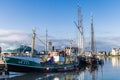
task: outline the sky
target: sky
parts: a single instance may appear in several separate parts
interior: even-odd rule
[[[74,23],[75,20],[77,22],[78,17],[77,16],[77,12],[78,4],[81,8],[81,12],[83,17],[83,26],[85,39],[87,46],[90,40],[90,29],[91,17],[91,13],[93,16],[95,41],[98,43],[96,45],[101,48],[101,47],[106,49],[106,47],[120,47],[120,22],[120,0],[0,0],[0,46],[5,47],[11,46],[17,42],[20,44],[24,42],[24,41],[30,44],[30,42],[32,35],[32,29],[36,27],[36,32],[38,37],[42,39],[45,35],[46,29],[48,30],[48,34],[50,39],[61,39],[65,40],[66,39],[70,40],[71,39],[75,39],[77,35],[77,29]]]

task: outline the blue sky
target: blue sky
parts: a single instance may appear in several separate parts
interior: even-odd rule
[[[120,21],[120,0],[0,0],[0,31],[2,32],[0,36],[2,40],[1,41],[1,45],[6,45],[4,44],[6,43],[3,44],[2,41],[16,41],[23,40],[28,38],[28,36],[25,36],[24,38],[23,34],[25,35],[31,33],[33,28],[36,27],[37,32],[40,36],[44,36],[45,34],[45,30],[48,29],[49,36],[53,37],[51,38],[64,39],[72,39],[76,38],[77,34],[77,29],[74,23],[72,22],[77,21],[77,6],[80,4],[83,17],[83,21],[84,33],[86,40],[87,43],[90,36],[90,24],[91,12],[93,15],[94,20],[95,38],[96,40],[111,44],[111,46],[120,46],[119,39],[120,41]],[[11,39],[16,38],[13,40]]]

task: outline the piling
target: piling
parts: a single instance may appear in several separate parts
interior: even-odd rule
[[[0,59],[0,75],[9,75],[8,68],[7,70],[7,65],[4,63],[2,59]]]

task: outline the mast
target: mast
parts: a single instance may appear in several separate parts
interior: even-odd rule
[[[84,52],[84,38],[83,31],[82,20],[83,22],[82,18],[81,9],[79,5],[78,8],[78,22],[77,27],[79,31],[78,34],[78,48],[81,48],[79,49],[78,49],[78,53],[81,54]]]
[[[46,53],[48,50],[48,30],[46,28]]]
[[[81,31],[80,27],[81,19],[80,21],[81,17],[80,19],[81,15],[80,17],[81,10],[79,6],[78,7],[78,22],[77,26],[79,31],[78,32],[78,52],[80,55],[81,47],[81,41],[83,40],[80,39],[81,35],[80,36]]]
[[[91,48],[92,54],[93,54],[95,50],[94,47],[94,34],[93,21],[93,16],[91,16]]]
[[[36,35],[36,30],[35,29],[31,30],[33,31],[32,41],[32,45],[31,56],[33,56],[34,52],[35,39]]]
[[[70,40],[70,51],[69,55],[71,56],[71,52],[72,44],[73,40]]]

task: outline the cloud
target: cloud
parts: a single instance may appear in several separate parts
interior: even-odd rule
[[[25,45],[29,45],[31,44],[32,36],[32,32],[30,33],[25,32],[27,31],[16,30],[12,30],[0,29],[0,45],[3,49],[7,48],[11,46],[25,44]],[[107,51],[111,51],[112,48],[116,47],[120,47],[120,37],[118,36],[114,36],[112,37],[108,36],[104,37],[106,36],[102,37],[104,36],[98,37],[99,36],[95,37],[95,46],[99,52],[101,49],[102,51],[107,50]],[[65,46],[63,47],[69,46],[70,42],[70,40],[68,39],[54,39],[56,38],[52,36],[48,36],[48,40],[51,41],[52,41],[52,42],[55,47],[60,47],[58,48]],[[36,38],[36,45],[38,49],[40,46],[46,46],[42,43]],[[88,48],[90,48],[90,39],[88,38],[84,39],[86,40],[85,43],[86,41],[85,46]],[[44,43],[45,41],[45,36],[40,36],[37,38],[40,38]],[[73,46],[77,46],[76,41],[77,40],[74,40],[73,45]]]
[[[103,42],[112,46],[120,46],[120,37],[119,36],[115,36],[111,37],[107,36],[109,37],[101,37],[97,38],[97,41],[99,41]]]
[[[120,48],[120,36],[115,35],[117,36],[111,36],[105,35],[103,36],[99,36],[95,37],[95,50],[98,51],[107,51],[108,52],[112,50],[112,48]],[[91,42],[90,41],[90,36],[89,38],[85,38],[85,46],[87,50],[90,50],[90,46]]]
[[[119,36],[115,36],[111,37],[109,36],[105,36],[107,37],[97,37],[95,41],[95,45],[98,51],[111,51],[113,47],[114,48],[120,48],[120,37]]]
[[[26,31],[14,30],[10,30],[0,29],[0,41],[18,41],[25,40],[29,38],[28,33],[24,32]]]
[[[25,45],[31,45],[32,36],[32,32],[30,33],[25,32],[27,31],[15,30],[10,30],[0,29],[0,46],[4,49],[5,49],[12,46],[24,44]],[[57,40],[59,39],[54,39],[56,38],[52,36],[48,36],[48,40],[52,41],[54,43],[52,44],[56,46],[57,44],[58,46],[65,45],[67,40],[62,40],[64,39],[60,40],[61,39]],[[35,45],[36,45],[38,49],[40,46],[45,46],[42,42],[46,43],[44,42],[46,42],[45,39],[46,39],[45,36],[40,36],[37,34]],[[40,38],[41,41],[39,41]]]
[[[3,48],[9,47],[15,44],[21,44],[19,43],[23,44],[22,43],[30,42],[31,38],[32,37],[30,33],[26,33],[25,31],[15,30],[9,30],[11,29],[8,30],[4,29],[0,29],[0,46]]]

